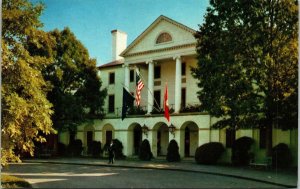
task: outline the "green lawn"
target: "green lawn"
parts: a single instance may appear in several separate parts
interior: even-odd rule
[[[9,175],[3,175],[2,173],[1,178],[1,184],[2,188],[32,188],[30,184],[28,182],[21,178]]]

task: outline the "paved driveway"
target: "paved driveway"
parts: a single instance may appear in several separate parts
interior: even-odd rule
[[[274,188],[279,187],[274,185],[241,179],[236,178],[199,173],[176,171],[167,170],[147,169],[111,167],[80,165],[53,164],[43,163],[24,163],[20,164],[11,164],[8,169],[3,170],[4,173],[18,176],[24,178],[32,184],[34,188]]]

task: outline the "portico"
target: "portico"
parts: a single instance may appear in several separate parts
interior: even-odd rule
[[[143,89],[147,91],[147,103],[146,101],[147,109],[147,115],[150,115],[153,110],[154,102],[154,66],[157,65],[157,62],[160,62],[160,66],[162,64],[175,64],[175,71],[172,73],[168,73],[175,76],[170,82],[170,80],[166,80],[166,82],[170,83],[174,83],[175,81],[175,92],[174,90],[175,97],[174,104],[175,110],[174,108],[174,113],[179,113],[181,107],[182,77],[181,68],[182,70],[182,60],[181,56],[177,55],[172,57],[170,57],[167,62],[166,62],[159,60],[149,60],[145,61],[146,66],[147,64],[148,69],[144,70],[148,73],[144,74],[148,76],[147,80],[142,82],[146,82],[146,87],[147,88]],[[124,87],[129,91],[134,91],[135,87],[134,85],[132,90],[129,85],[130,69],[136,70],[135,69],[135,68],[139,68],[139,65],[132,64],[128,63],[127,65],[126,62],[123,66],[124,70]],[[160,84],[163,88],[165,84],[160,82]],[[171,65],[167,65],[167,67],[173,66]],[[146,99],[145,97],[142,98]],[[171,60],[171,62],[168,61]],[[158,104],[161,105],[163,104]]]

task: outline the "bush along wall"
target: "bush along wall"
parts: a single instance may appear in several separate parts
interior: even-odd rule
[[[272,165],[273,167],[286,168],[290,166],[292,162],[292,157],[291,152],[287,144],[281,143],[279,143],[279,144],[273,147],[272,150]]]
[[[67,154],[65,154],[66,152],[66,145],[60,142],[58,142],[57,153],[58,156],[63,156]]]
[[[139,152],[139,159],[145,161],[149,161],[153,158],[153,154],[152,154],[149,141],[146,139],[144,139],[141,144]]]
[[[69,155],[73,157],[73,156],[77,157],[81,155],[83,149],[82,142],[80,139],[77,139],[75,140],[68,145],[67,152],[68,152],[67,155]]]
[[[113,139],[114,146],[115,152],[115,159],[125,159],[126,157],[123,153],[123,146],[122,142],[117,139]]]
[[[248,137],[244,136],[246,137],[242,137],[234,141],[232,148],[232,156],[231,158],[233,165],[238,165],[236,166],[245,165],[249,165],[251,157],[252,156],[250,152],[251,145],[255,142],[254,141],[252,138]]]
[[[216,164],[219,159],[224,151],[225,151],[225,149],[222,143],[216,142],[211,142],[202,145],[196,149],[195,155],[195,159],[196,163],[201,164]]]
[[[171,140],[168,146],[167,151],[167,155],[166,160],[169,162],[176,162],[180,161],[179,148],[177,143],[174,139],[172,140]]]

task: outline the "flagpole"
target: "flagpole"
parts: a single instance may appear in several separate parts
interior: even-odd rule
[[[150,104],[149,102],[142,99],[141,99],[144,103],[145,101],[147,105]],[[153,108],[159,112],[160,112],[160,110],[153,106]],[[129,92],[131,91],[128,91],[130,95],[134,98],[136,97]],[[126,90],[128,90],[125,88],[125,84],[123,83],[121,83]]]
[[[156,109],[154,105],[153,108],[155,108],[159,113],[160,111],[162,109],[158,103],[157,103],[156,99],[155,99],[153,94],[149,88],[148,89],[148,85],[147,84],[147,88],[149,92],[150,92],[153,97],[155,104],[156,102],[157,107],[161,108],[160,109],[160,110]],[[145,80],[138,70],[138,68],[139,67],[135,66],[136,70],[136,72],[138,72],[140,77],[143,78],[144,82]],[[149,102],[148,104],[150,104]]]

